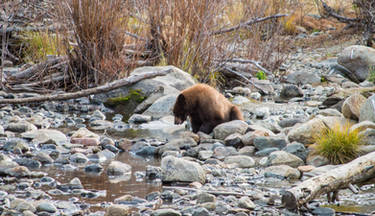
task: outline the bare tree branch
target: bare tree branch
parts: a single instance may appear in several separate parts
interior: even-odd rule
[[[43,96],[26,98],[8,99],[0,99],[0,104],[19,104],[37,102],[50,101],[61,100],[65,100],[83,97],[94,94],[103,93],[117,88],[135,83],[139,81],[147,78],[151,78],[157,76],[165,75],[170,72],[171,68],[167,70],[159,71],[147,73],[136,75],[132,75],[126,78],[120,79],[104,85],[93,88],[82,90],[77,92],[57,94],[55,95],[47,95]]]
[[[225,33],[235,31],[241,28],[249,27],[251,25],[268,20],[288,16],[288,14],[278,14],[274,15],[260,18],[255,18],[245,22],[239,24],[235,26],[229,28],[225,28],[209,33],[211,35],[216,35]]]
[[[359,22],[359,19],[354,18],[350,18],[342,16],[338,14],[322,0],[320,0],[323,6],[323,7],[328,14],[328,15],[333,17],[337,19],[337,20],[341,22],[350,24],[351,23],[355,22]]]

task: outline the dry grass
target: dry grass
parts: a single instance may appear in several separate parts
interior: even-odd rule
[[[358,157],[359,153],[358,149],[361,144],[362,138],[356,130],[350,132],[350,126],[349,124],[343,127],[338,124],[334,128],[323,130],[320,136],[315,139],[317,145],[316,149],[317,153],[329,159],[331,163],[336,164],[340,164],[348,162]]]
[[[242,0],[188,0],[184,1],[166,0],[142,0],[134,1],[112,0],[64,0],[58,7],[61,19],[67,28],[64,33],[65,39],[65,47],[70,59],[70,75],[78,88],[86,88],[92,83],[97,85],[112,79],[127,75],[130,70],[138,65],[136,60],[143,59],[147,65],[174,65],[190,73],[200,81],[213,84],[227,80],[223,78],[221,73],[226,65],[219,61],[221,59],[240,58],[258,61],[268,70],[275,71],[286,60],[291,47],[296,44],[292,36],[300,33],[302,26],[307,31],[326,30],[332,27],[336,28],[338,24],[314,19],[308,14],[320,11],[315,1],[269,0],[262,1]],[[286,18],[269,20],[234,31],[217,35],[209,34],[220,29],[234,26],[251,19],[273,15],[280,13],[287,13],[291,15]],[[332,0],[337,10],[346,13],[351,12],[337,0]],[[138,54],[129,54],[122,46],[131,47]],[[248,71],[255,76],[257,69],[250,67]],[[139,36],[133,37],[124,34],[125,30]],[[145,54],[145,50],[151,51]]]
[[[64,47],[69,59],[70,71],[69,69],[71,79],[77,88],[86,88],[93,85],[99,85],[109,80],[113,80],[121,75],[123,67],[121,53],[126,37],[124,33],[126,26],[128,15],[126,12],[126,5],[124,5],[122,0],[65,0],[58,4],[59,17],[64,25],[64,31],[60,32],[65,42]]]

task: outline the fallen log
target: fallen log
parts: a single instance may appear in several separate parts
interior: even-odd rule
[[[306,204],[313,199],[318,196],[325,193],[334,193],[341,189],[349,187],[349,184],[362,183],[367,181],[370,179],[375,177],[375,152],[371,152],[335,169],[315,177],[309,179],[290,189],[286,190],[282,196],[282,202],[285,207],[290,210],[294,210]]]
[[[170,72],[171,68],[167,70],[159,71],[134,75],[129,76],[129,77],[114,81],[110,83],[100,86],[93,88],[83,90],[76,92],[68,93],[64,93],[53,95],[48,95],[36,97],[23,98],[9,99],[0,99],[0,104],[17,104],[48,101],[65,100],[77,98],[88,96],[93,94],[97,94],[102,93],[124,86],[128,85],[133,84],[139,81],[147,78],[151,78],[157,76],[165,75]]]

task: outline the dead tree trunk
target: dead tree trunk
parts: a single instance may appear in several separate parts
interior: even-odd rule
[[[318,176],[311,178],[288,190],[283,194],[282,198],[282,202],[287,209],[292,210],[298,209],[298,208],[307,203],[316,197],[322,194],[336,191],[343,188],[347,188],[350,183],[357,183],[364,182],[370,179],[375,177],[375,152],[372,152],[356,159],[348,163],[330,171]]]
[[[159,71],[134,75],[128,77],[120,80],[117,80],[107,84],[93,88],[82,90],[77,92],[57,94],[55,95],[47,95],[43,96],[26,98],[6,99],[0,99],[0,104],[17,104],[37,102],[50,101],[61,100],[65,100],[82,97],[94,94],[102,93],[124,86],[132,84],[144,79],[162,75],[166,75],[171,69]]]

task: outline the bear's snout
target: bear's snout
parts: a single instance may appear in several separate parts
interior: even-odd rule
[[[175,117],[174,123],[177,124],[182,124],[183,123],[182,119],[181,119],[177,117]]]

